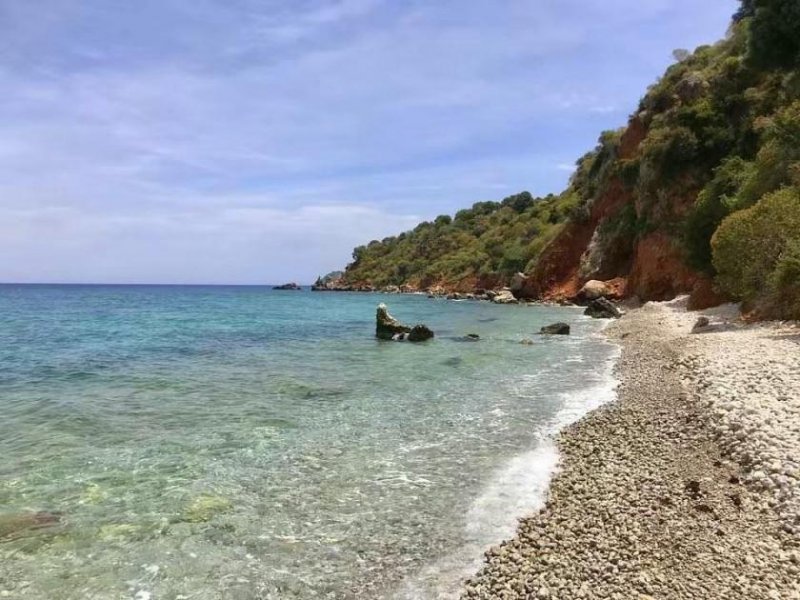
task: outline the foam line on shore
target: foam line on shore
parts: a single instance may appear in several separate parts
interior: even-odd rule
[[[459,597],[464,580],[475,573],[482,563],[484,552],[492,546],[515,535],[520,518],[539,511],[544,506],[551,480],[558,469],[560,458],[555,438],[561,430],[602,405],[614,400],[619,382],[615,375],[615,367],[621,353],[621,347],[609,341],[604,340],[614,351],[603,363],[600,381],[584,389],[560,394],[561,407],[554,416],[538,433],[539,441],[535,448],[513,457],[497,470],[473,503],[465,519],[465,543],[455,552],[422,569],[415,577],[403,583],[395,598],[399,600],[444,599]]]

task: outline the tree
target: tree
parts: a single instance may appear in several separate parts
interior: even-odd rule
[[[691,57],[691,52],[686,49],[675,49],[672,54],[674,59],[679,63],[683,62],[687,60]]]
[[[800,2],[796,0],[750,0],[743,3],[742,8],[746,14],[751,14],[750,33],[748,52],[750,61],[756,66],[766,68],[791,68],[800,64]]]
[[[738,23],[747,18],[751,17],[755,15],[755,0],[742,0],[741,5],[738,11],[734,14],[733,19],[734,23]]]

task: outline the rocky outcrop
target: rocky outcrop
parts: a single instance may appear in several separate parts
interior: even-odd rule
[[[590,303],[584,314],[593,318],[620,318],[622,315],[618,308],[610,301],[604,298],[598,298]]]
[[[383,340],[388,340],[418,342],[426,341],[434,337],[434,332],[428,327],[422,324],[418,324],[412,327],[403,324],[389,314],[388,307],[382,303],[378,305],[376,315],[376,337]]]
[[[293,283],[288,283],[281,285],[273,286],[273,290],[297,291],[299,291],[303,288],[296,283],[292,282]]]
[[[541,328],[540,333],[544,335],[569,335],[571,331],[570,325],[562,322],[558,322]]]
[[[529,278],[523,273],[516,273],[512,278],[510,283],[509,288],[512,294],[517,298],[519,298],[523,296],[525,290],[529,284]]]
[[[344,284],[344,273],[341,271],[334,271],[324,276],[320,276],[312,286],[312,291],[350,291],[350,288]]]
[[[382,303],[377,306],[376,321],[376,337],[380,339],[391,340],[400,335],[404,336],[410,332],[411,328],[401,323],[388,313],[388,307]]]
[[[635,203],[635,194],[618,175],[611,175],[605,184],[588,206],[588,214],[583,218],[570,220],[544,249],[533,271],[528,274],[528,281],[520,297],[548,300],[574,299],[585,281],[592,279],[610,279],[627,276],[630,265],[630,257],[614,251],[614,257],[602,255],[593,269],[586,270],[586,261],[595,233],[602,223],[616,217],[624,207]],[[617,159],[626,160],[636,158],[639,148],[647,133],[646,127],[640,116],[634,116],[620,139],[616,154]]]
[[[423,342],[429,340],[433,338],[435,334],[430,328],[425,325],[420,324],[413,326],[408,334],[407,339],[410,342]]]

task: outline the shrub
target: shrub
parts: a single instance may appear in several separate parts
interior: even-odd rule
[[[770,287],[773,292],[776,314],[792,319],[800,319],[800,239],[794,239],[789,242],[778,260],[770,279]]]
[[[783,290],[788,285],[794,262],[792,248],[800,239],[800,190],[796,188],[786,188],[777,192],[767,195],[752,207],[735,213],[724,220],[712,239],[713,263],[718,273],[717,280],[722,290],[734,297],[749,302],[763,299],[776,290],[774,286],[779,284]]]
[[[687,218],[684,228],[684,241],[690,265],[699,270],[712,274],[714,270],[712,262],[711,239],[720,224],[730,213],[736,197],[750,170],[750,164],[737,156],[723,162],[714,172],[714,176],[701,192],[695,205]]]

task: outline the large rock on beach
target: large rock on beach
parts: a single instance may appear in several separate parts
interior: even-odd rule
[[[544,335],[569,335],[571,331],[570,325],[562,322],[558,322],[541,328],[540,333]]]
[[[513,294],[510,290],[501,290],[494,295],[491,299],[492,302],[498,304],[517,304],[518,302],[517,298]]]
[[[615,305],[605,298],[599,298],[591,301],[584,313],[586,315],[595,318],[619,318],[623,315]]]
[[[700,316],[697,320],[692,328],[691,332],[694,333],[702,332],[708,328],[710,324],[709,318],[705,316]]]
[[[510,285],[510,290],[515,297],[519,298],[523,293],[530,281],[529,277],[522,273],[516,273],[512,278]]]
[[[577,295],[577,300],[583,302],[589,302],[601,298],[605,298],[613,294],[613,290],[609,285],[602,281],[596,280],[591,280],[586,282]]]

